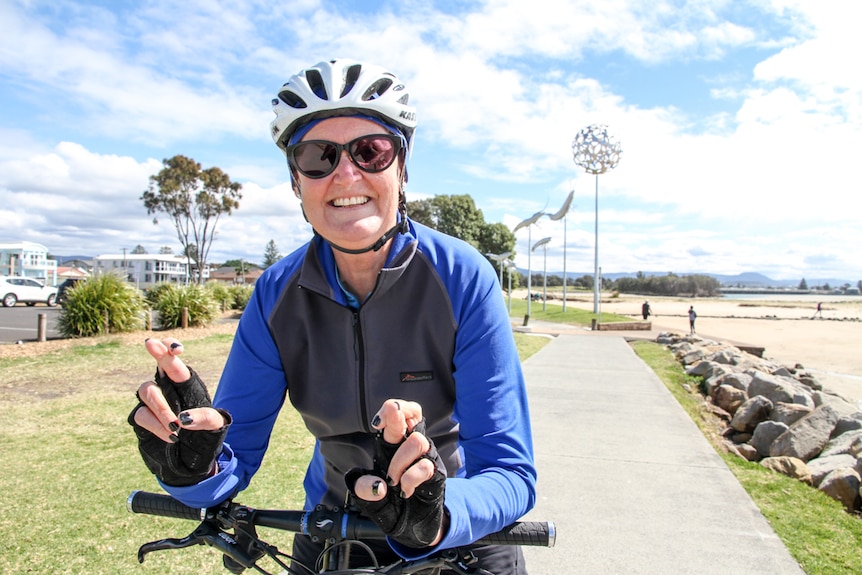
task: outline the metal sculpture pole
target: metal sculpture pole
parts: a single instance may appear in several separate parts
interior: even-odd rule
[[[524,227],[528,227],[528,272],[527,277],[528,281],[527,285],[528,289],[527,302],[527,313],[524,319],[523,325],[527,327],[531,313],[531,303],[532,299],[531,288],[531,250],[529,249],[532,243],[531,238],[531,226],[537,222],[543,215],[547,215],[541,211],[535,213],[529,218],[519,223],[513,230],[513,235],[520,229]]]
[[[508,301],[508,312],[511,317],[512,305],[511,301],[512,289],[512,275],[517,268],[513,261],[507,259],[505,262],[507,268],[508,274],[508,295],[507,293]]]
[[[562,309],[565,314],[567,295],[566,291],[567,281],[566,258],[566,249],[567,241],[566,237],[567,229],[567,221],[566,217],[572,201],[573,200],[574,190],[572,190],[569,194],[563,205],[558,212],[552,215],[549,215],[549,220],[556,221],[562,218],[564,227],[563,250],[563,300]]]
[[[543,311],[546,311],[547,291],[547,245],[550,241],[552,237],[546,237],[539,241],[531,247],[531,252],[540,247],[544,247],[543,281]]]
[[[596,175],[595,210],[595,245],[594,278],[594,306],[593,313],[598,313],[600,288],[599,281],[598,248],[598,176],[613,168],[618,164],[622,151],[619,142],[607,133],[607,126],[600,124],[595,124],[582,129],[573,140],[572,147],[575,163],[585,169],[587,173]]]
[[[486,253],[485,255],[495,261],[499,263],[499,280],[502,291],[503,279],[503,271],[504,263],[511,254],[512,253],[508,251],[503,253],[499,254]]]

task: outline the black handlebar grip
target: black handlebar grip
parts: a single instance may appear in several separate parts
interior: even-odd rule
[[[133,491],[127,500],[127,508],[130,512],[198,521],[202,521],[207,510],[190,507],[167,495],[153,493],[142,491]]]
[[[553,522],[516,522],[499,531],[488,535],[475,542],[482,544],[513,545],[553,547],[555,543],[556,531]]]

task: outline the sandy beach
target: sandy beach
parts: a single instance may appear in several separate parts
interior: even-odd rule
[[[696,332],[699,336],[738,345],[765,347],[764,357],[785,365],[801,364],[827,388],[857,402],[862,401],[862,309],[862,296],[746,296],[752,299],[646,297],[603,294],[600,312],[627,315],[641,320],[641,306],[645,299],[649,300],[653,315],[650,319],[652,325],[651,336],[663,331],[689,333],[688,310],[692,305],[697,313]],[[593,311],[593,297],[579,294],[574,301],[570,295],[566,305]],[[822,317],[813,319],[818,301],[822,302]]]

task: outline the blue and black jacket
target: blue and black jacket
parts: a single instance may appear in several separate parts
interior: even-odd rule
[[[339,283],[332,248],[319,236],[271,267],[257,281],[252,298],[244,312],[214,400],[215,406],[228,410],[233,418],[217,475],[191,487],[164,487],[173,495],[190,506],[210,506],[246,487],[263,460],[275,421],[287,396],[317,440],[304,482],[307,509],[317,504],[342,505],[345,499],[344,473],[354,467],[372,468],[373,432],[369,422],[386,399],[401,398],[421,404],[428,428],[448,471],[445,502],[450,518],[449,530],[440,547],[465,545],[520,518],[534,505],[536,473],[525,384],[507,312],[494,269],[476,250],[464,242],[411,221],[409,231],[396,236],[374,290],[358,308],[350,303]],[[404,556],[416,553],[396,548]]]

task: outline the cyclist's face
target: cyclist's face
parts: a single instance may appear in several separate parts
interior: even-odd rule
[[[389,168],[377,173],[369,173],[358,168],[349,158],[347,151],[342,151],[337,165],[331,174],[319,179],[312,179],[299,174],[298,179],[302,203],[306,216],[314,229],[324,237],[345,248],[358,249],[372,244],[396,223],[400,180],[400,160],[396,160]],[[325,120],[317,124],[303,137],[302,141],[323,140],[343,144],[365,135],[386,133],[385,129],[368,120],[348,117],[338,117]]]

